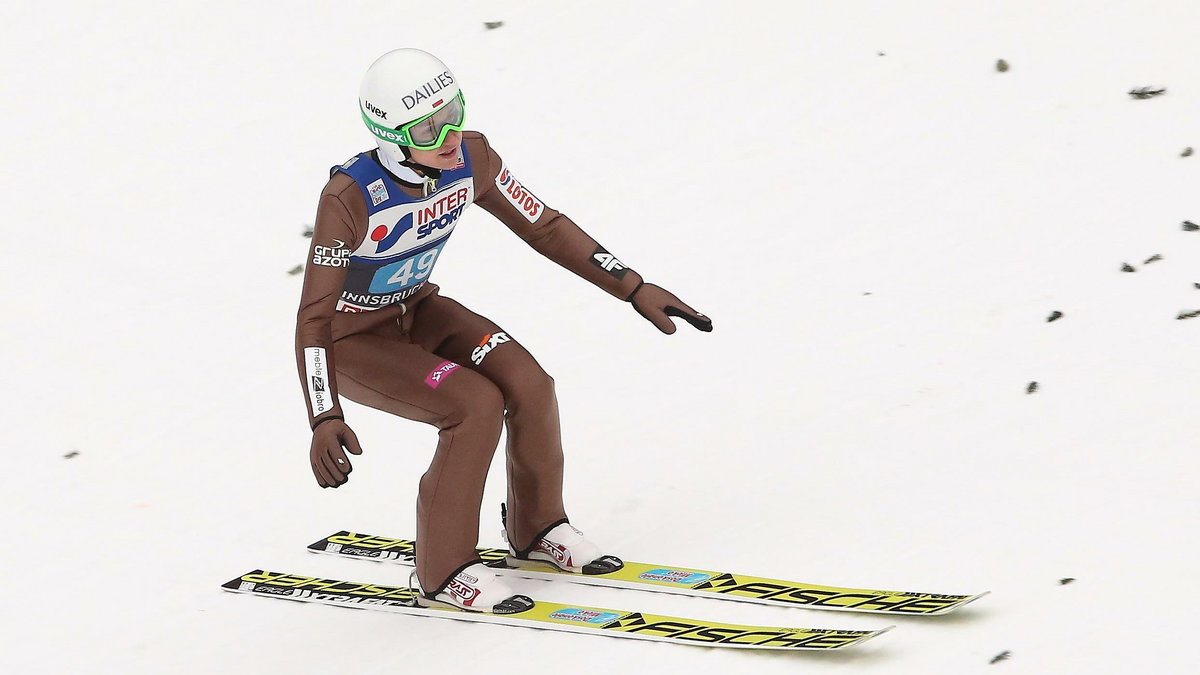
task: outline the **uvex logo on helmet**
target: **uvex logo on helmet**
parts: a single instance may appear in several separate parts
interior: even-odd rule
[[[374,105],[369,101],[363,101],[366,109],[382,119],[387,119],[387,112],[381,109]]]
[[[405,95],[402,99],[407,110],[411,110],[415,107],[423,100],[431,97],[445,87],[454,83],[454,79],[452,75],[449,71],[445,71],[426,83],[420,88],[416,90],[411,94]]]

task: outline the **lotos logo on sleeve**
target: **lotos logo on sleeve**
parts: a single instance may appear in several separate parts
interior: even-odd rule
[[[495,182],[505,196],[530,223],[535,222],[545,208],[544,204],[539,200],[518,181],[506,167],[502,164],[500,172],[496,176]]]

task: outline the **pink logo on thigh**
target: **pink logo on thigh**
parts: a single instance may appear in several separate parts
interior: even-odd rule
[[[425,379],[425,383],[430,387],[436,389],[439,387],[443,379],[460,367],[457,363],[450,361],[446,361],[441,364],[430,373]]]

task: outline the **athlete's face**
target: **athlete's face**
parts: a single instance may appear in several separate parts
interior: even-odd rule
[[[459,165],[461,153],[460,149],[462,138],[462,131],[450,131],[447,135],[443,144],[434,150],[421,150],[413,148],[409,149],[413,161],[419,164],[433,168],[444,170],[453,169]]]

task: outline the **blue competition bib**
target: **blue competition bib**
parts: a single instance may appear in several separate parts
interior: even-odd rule
[[[349,175],[362,190],[368,209],[368,237],[350,254],[346,281],[336,310],[348,312],[372,311],[411,297],[426,283],[445,245],[463,212],[475,199],[470,161],[464,146],[462,150],[463,166],[442,173],[438,188],[428,196],[419,198],[408,196],[369,154],[363,153],[333,169]]]

